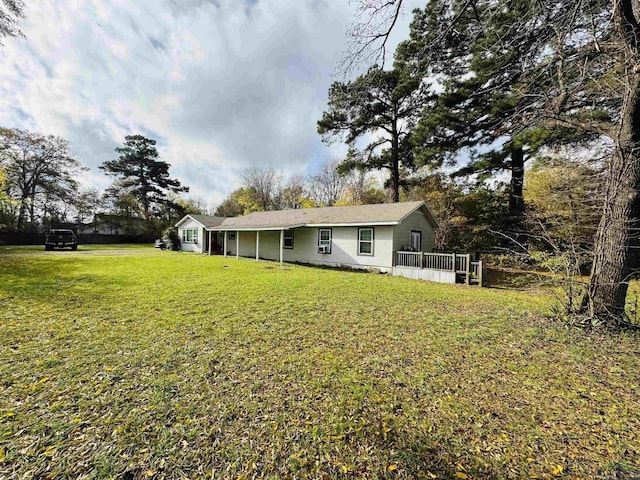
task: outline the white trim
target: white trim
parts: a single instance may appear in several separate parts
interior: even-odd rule
[[[216,231],[279,231],[283,229],[291,229],[304,227],[313,228],[351,227],[385,226],[391,226],[398,225],[399,221],[390,221],[386,222],[371,222],[349,223],[337,223],[317,224],[311,223],[307,224],[285,225],[274,227],[207,227],[207,230]]]
[[[184,228],[182,229],[181,242],[187,244],[198,244],[198,239],[199,237],[198,232],[198,228],[196,227],[191,227],[189,228]],[[193,237],[191,241],[187,240],[186,239],[186,232],[192,232],[194,233]]]
[[[191,216],[192,215],[187,214],[174,226],[177,228],[179,228],[183,223],[189,219],[197,223],[206,228],[207,228],[206,225],[203,224],[199,221]]]
[[[286,225],[274,227],[236,227],[232,226],[228,227],[207,227],[208,230],[217,231],[279,231],[283,229],[290,229],[302,227],[307,226],[304,224],[297,224],[290,226]]]
[[[305,224],[304,227],[325,227],[329,228],[334,227],[357,227],[380,226],[390,226],[397,225],[400,223],[397,221],[386,221],[382,222],[371,222],[349,223],[338,223],[316,224]]]
[[[374,227],[360,227],[357,231],[357,255],[362,256],[374,256],[374,249],[375,231]],[[362,240],[360,235],[363,230],[371,230],[371,240]],[[361,252],[361,245],[364,243],[370,244],[370,252]]]
[[[318,240],[317,238],[318,245],[318,249],[323,246],[328,246],[329,250],[328,254],[331,254],[332,248],[333,235],[333,231],[331,227],[326,227],[328,228],[319,228],[318,231]],[[324,231],[328,231],[329,233],[328,244],[322,242],[322,232]]]

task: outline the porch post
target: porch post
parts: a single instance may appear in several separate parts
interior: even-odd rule
[[[259,242],[260,232],[258,229],[256,232],[256,261],[259,261]]]
[[[466,254],[466,273],[465,271],[466,278],[465,283],[468,285],[470,285],[470,268],[471,258],[470,254]]]
[[[240,230],[236,231],[236,259],[239,259],[239,238]]]
[[[223,245],[224,253],[224,257],[227,257],[227,232],[225,229],[224,234]]]
[[[280,249],[279,254],[280,264],[282,267],[283,263],[283,259],[284,241],[284,229],[280,231]]]
[[[209,244],[208,255],[211,256],[212,250],[212,232],[210,231],[208,232],[209,236]]]

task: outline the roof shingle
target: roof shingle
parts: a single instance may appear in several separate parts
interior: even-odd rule
[[[430,222],[436,227],[437,224],[423,201],[410,202],[349,206],[340,206],[290,210],[255,212],[241,217],[227,218],[218,225],[212,225],[216,230],[245,229],[270,229],[291,228],[301,226],[354,224],[396,224],[418,208],[423,207]]]

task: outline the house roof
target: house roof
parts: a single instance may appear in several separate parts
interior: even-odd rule
[[[209,227],[210,230],[276,230],[307,226],[341,226],[396,225],[409,215],[418,209],[422,209],[430,223],[436,228],[437,223],[425,203],[421,201],[410,202],[349,206],[339,206],[304,209],[256,212],[244,216],[224,219],[220,224]]]
[[[187,214],[174,226],[178,227],[187,220],[191,219],[199,223],[203,226],[208,228],[210,227],[214,227],[221,224],[225,219],[225,217],[212,216],[199,214]]]

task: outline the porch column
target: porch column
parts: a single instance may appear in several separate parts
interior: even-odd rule
[[[225,229],[224,234],[223,245],[224,253],[224,257],[227,257],[227,232]]]
[[[259,243],[260,231],[256,231],[256,261],[259,261]]]
[[[208,232],[209,236],[209,244],[208,255],[211,256],[212,252],[212,232],[210,231]]]
[[[281,230],[280,233],[280,249],[279,254],[280,264],[282,267],[283,263],[283,259],[284,241],[284,230]]]
[[[239,259],[239,240],[240,230],[236,231],[236,259]]]

